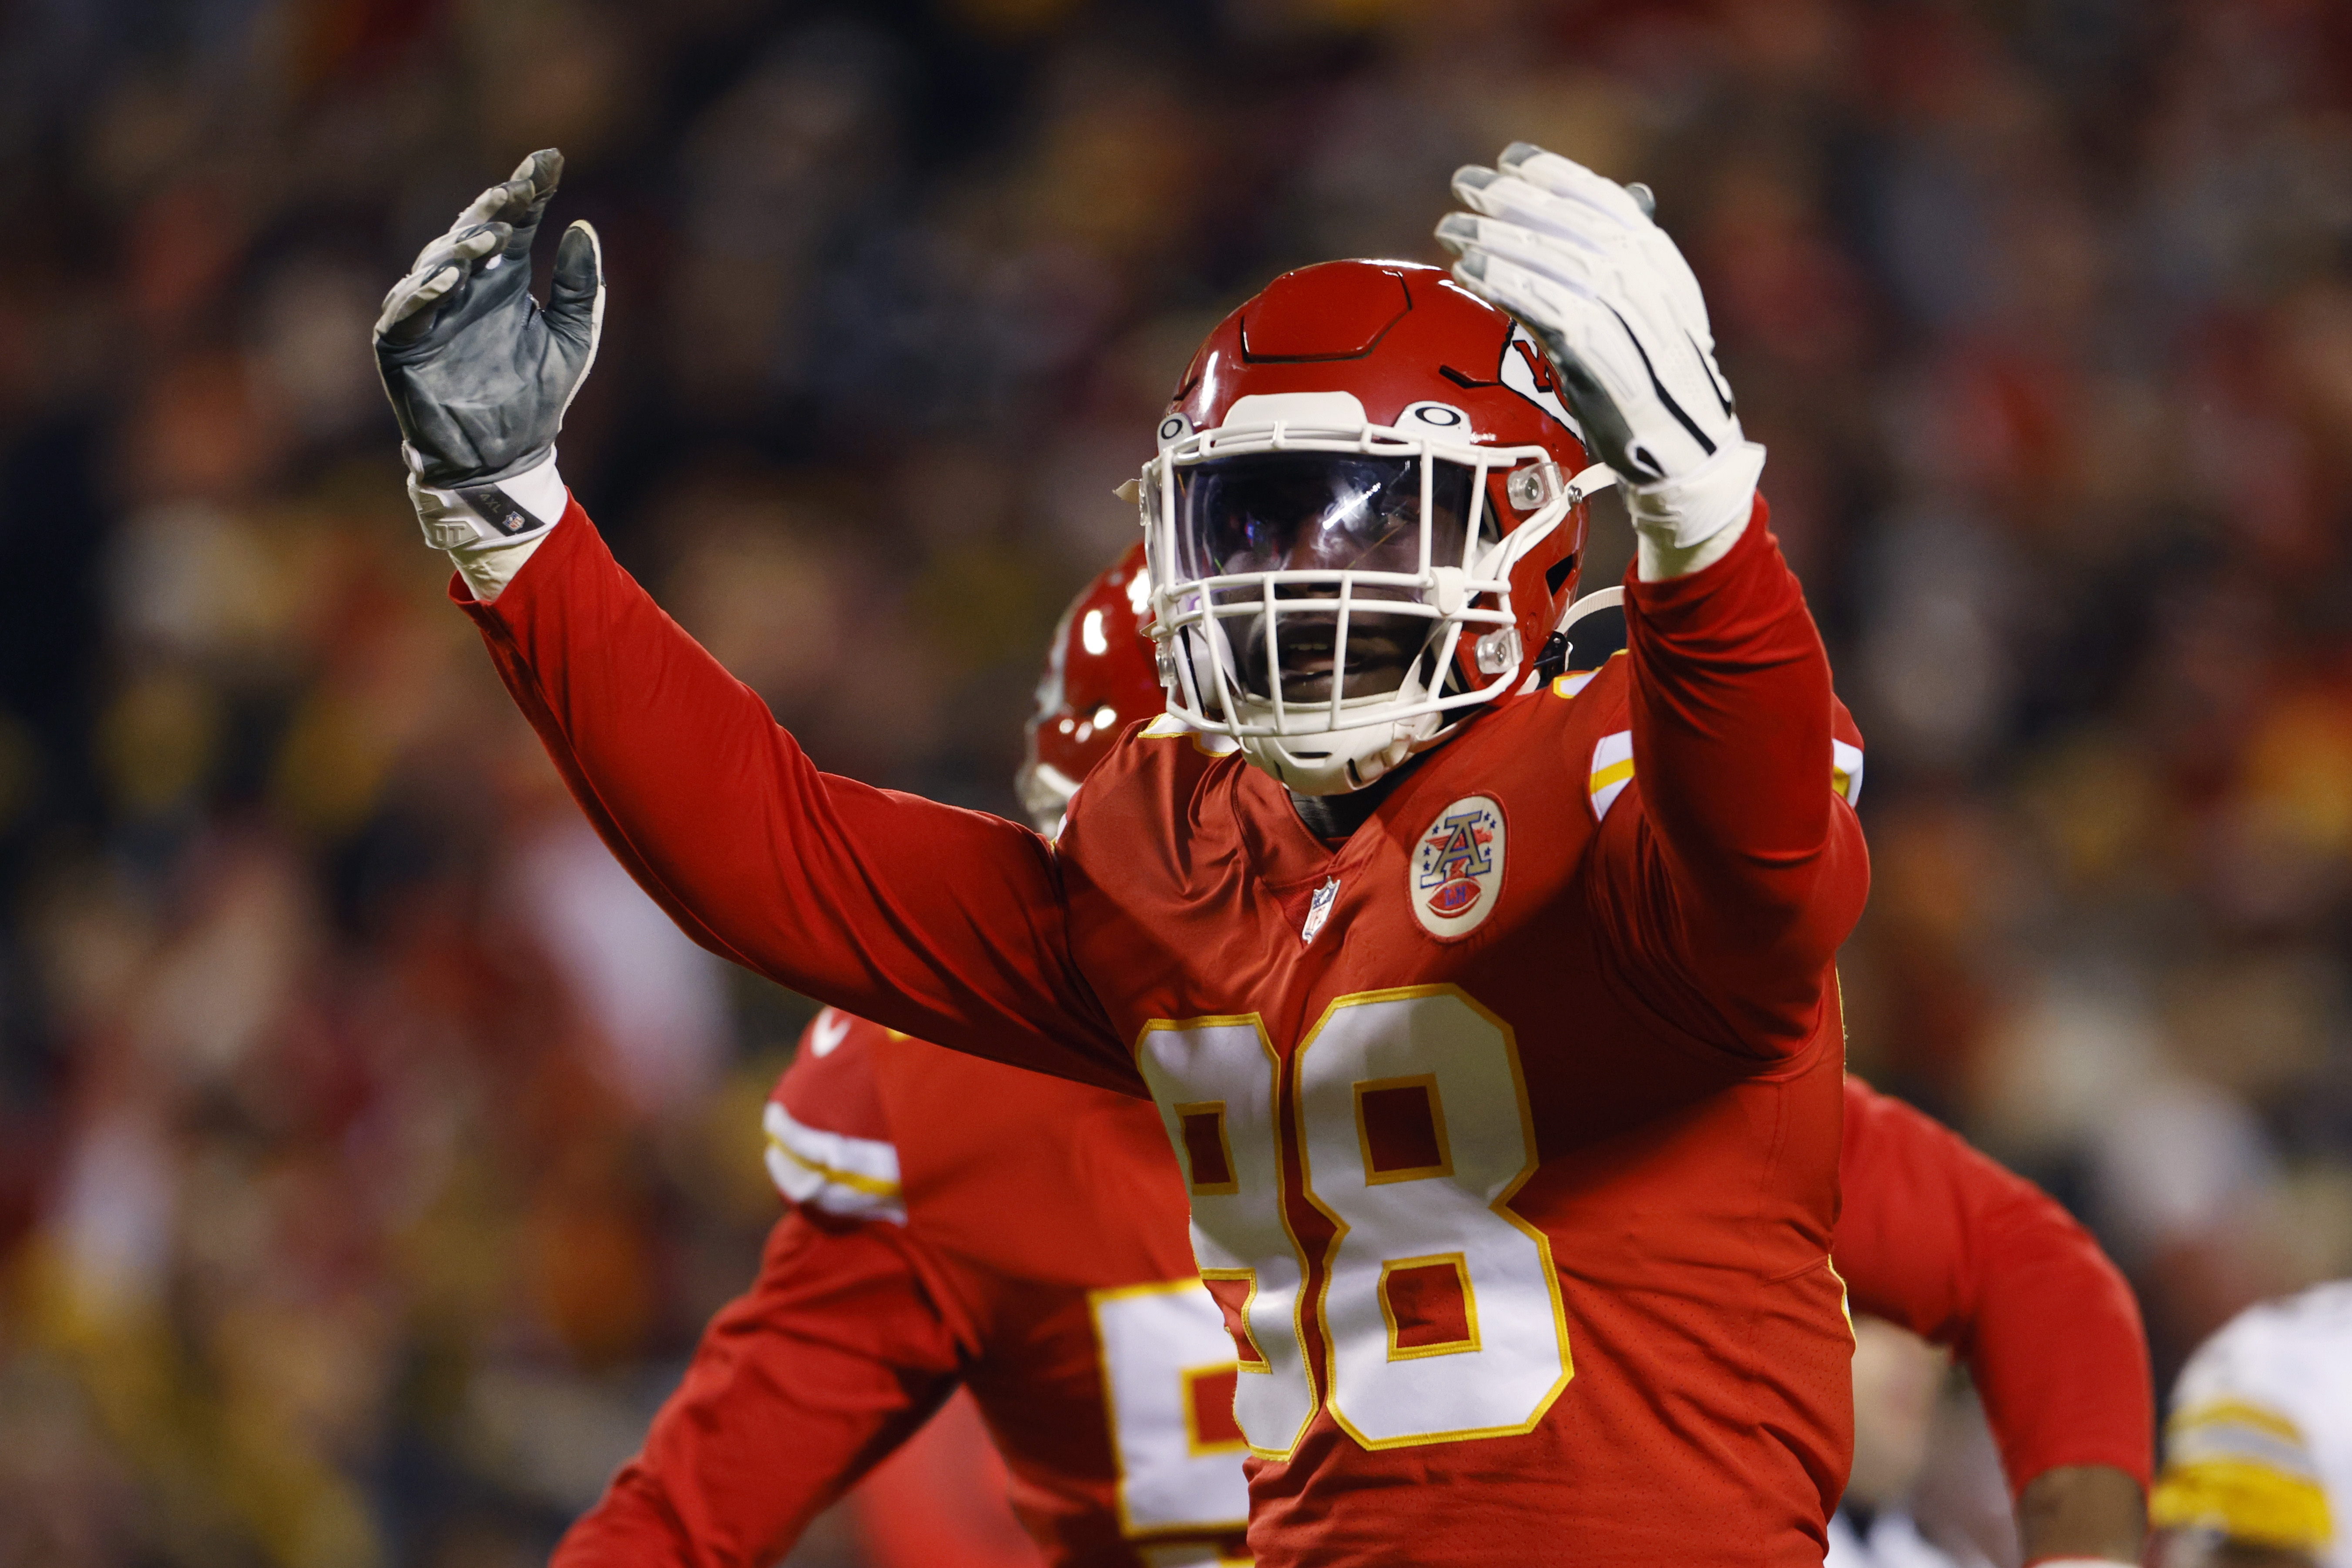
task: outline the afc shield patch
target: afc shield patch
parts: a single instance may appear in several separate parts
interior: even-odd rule
[[[1504,870],[1506,825],[1499,805],[1489,797],[1471,795],[1447,806],[1422,834],[1408,866],[1408,895],[1417,920],[1433,936],[1444,939],[1464,936],[1484,923],[1498,902]]]

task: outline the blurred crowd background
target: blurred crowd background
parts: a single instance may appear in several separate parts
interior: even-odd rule
[[[570,160],[554,218],[596,221],[613,277],[604,353],[566,432],[562,468],[629,565],[836,771],[1008,813],[1027,695],[1056,610],[1135,526],[1114,497],[1196,340],[1278,269],[1350,254],[1428,259],[1450,170],[1525,137],[1652,185],[1706,287],[1786,541],[1865,733],[1874,898],[1842,964],[1855,1065],[2042,1180],[2095,1228],[2142,1292],[2159,1379],[2238,1306],[2352,1264],[2352,9],[2323,0],[27,0],[0,11],[0,1560],[11,1564],[489,1568],[532,1563],[627,1451],[710,1310],[747,1281],[776,1204],[760,1172],[757,1108],[809,1008],[687,946],[601,852],[501,693],[415,530],[366,339],[379,295],[469,196],[542,144]],[[796,1562],[857,1562],[856,1526],[827,1526]]]

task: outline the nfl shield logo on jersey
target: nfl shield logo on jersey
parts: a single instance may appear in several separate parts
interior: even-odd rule
[[[1409,868],[1409,895],[1420,924],[1434,937],[1452,938],[1467,935],[1484,922],[1497,902],[1504,867],[1505,827],[1500,808],[1491,798],[1472,795],[1449,805],[1423,833]]]

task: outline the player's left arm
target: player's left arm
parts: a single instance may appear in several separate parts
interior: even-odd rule
[[[1643,808],[1613,887],[1643,946],[1662,943],[1680,977],[1717,1014],[1726,1042],[1773,1056],[1798,1051],[1813,1034],[1828,962],[1861,911],[1868,868],[1857,821],[1830,790],[1832,694],[1828,661],[1799,586],[1769,530],[1758,486],[1764,450],[1745,437],[1717,361],[1704,299],[1678,248],[1652,219],[1645,190],[1618,185],[1566,159],[1520,142],[1495,168],[1462,170],[1454,191],[1474,212],[1447,217],[1438,237],[1459,253],[1458,278],[1523,321],[1547,347],[1589,444],[1619,475],[1637,533],[1637,559],[1625,588],[1634,780]]]
[[[1963,1355],[1972,1373],[2012,1486],[2027,1561],[2137,1561],[2146,1524],[2145,1499],[2153,1442],[2153,1396],[2144,1332],[2129,1286],[2087,1232],[2049,1197],[1916,1110],[1848,1078],[1840,1177],[1844,1198],[1832,1250],[1854,1310],[1887,1319]]]

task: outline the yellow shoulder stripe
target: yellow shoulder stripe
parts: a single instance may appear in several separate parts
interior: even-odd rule
[[[782,1138],[771,1134],[768,1140],[770,1147],[793,1164],[819,1176],[824,1180],[868,1196],[882,1198],[896,1198],[901,1195],[900,1183],[874,1177],[812,1160],[793,1149]]]
[[[2324,1548],[2334,1539],[2326,1496],[2315,1480],[2287,1475],[2263,1464],[2240,1459],[2210,1458],[2177,1466],[2168,1466],[2149,1495],[2149,1521],[2158,1529],[2210,1529],[2242,1541],[2308,1552]]]
[[[1852,804],[1858,800],[1864,772],[1864,755],[1861,747],[1832,738],[1832,784],[1834,791]]]
[[[2224,1398],[2209,1400],[2177,1412],[2167,1424],[2168,1437],[2179,1443],[2199,1428],[2220,1425],[2244,1427],[2302,1448],[2306,1442],[2300,1427],[2291,1418],[2269,1407],[2239,1399]]]
[[[1618,730],[1602,737],[1593,748],[1589,775],[1589,800],[1596,821],[1603,819],[1635,774],[1631,730]]]

